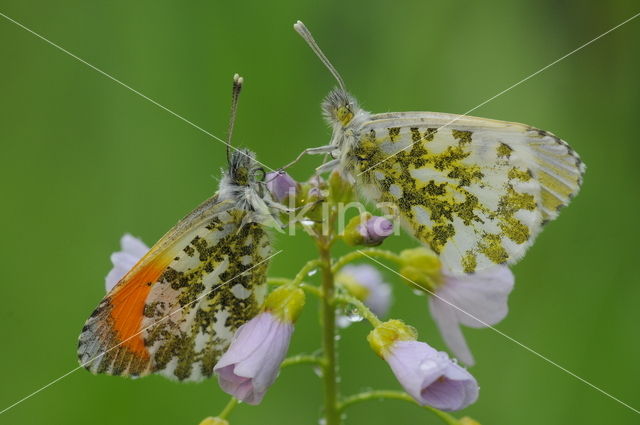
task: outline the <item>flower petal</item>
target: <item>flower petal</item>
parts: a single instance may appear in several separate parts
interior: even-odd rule
[[[121,247],[121,251],[116,252],[111,255],[111,260],[113,267],[107,275],[105,279],[105,284],[106,292],[109,292],[144,255],[148,252],[149,248],[139,239],[134,237],[129,234],[125,234],[120,241]]]
[[[350,290],[349,284],[354,283],[366,289],[366,296],[361,299],[378,317],[385,317],[388,311],[392,300],[392,290],[391,285],[383,281],[383,277],[379,270],[373,266],[368,264],[349,264],[341,269],[336,276],[336,281],[346,285]]]
[[[280,365],[286,354],[293,329],[293,324],[289,322],[283,322],[269,312],[263,312],[249,321],[238,329],[229,348],[214,367],[214,371],[218,376],[219,384],[224,391],[249,404],[259,404],[262,400],[267,389],[272,385],[278,374]]]
[[[450,306],[459,322],[467,326],[481,328],[500,322],[508,314],[508,297],[514,286],[514,275],[507,266],[497,266],[471,275],[453,276],[445,273],[445,282],[436,292],[438,296],[457,306],[460,310]]]
[[[120,242],[121,246],[123,252],[130,254],[138,258],[142,258],[149,250],[149,248],[142,240],[131,235],[127,233],[123,235]]]
[[[439,298],[433,296],[429,298],[429,306],[430,312],[440,331],[445,343],[457,358],[464,363],[471,366],[475,363],[473,356],[467,344],[459,324],[455,309]]]
[[[389,355],[385,358],[398,380],[405,390],[417,400],[422,400],[421,394],[424,387],[431,384],[443,374],[447,365],[441,361],[441,358],[437,356],[437,351],[431,347],[424,343],[416,341],[396,341]]]
[[[396,340],[384,356],[401,385],[419,404],[432,406],[438,409],[450,411],[461,409],[476,401],[478,394],[478,386],[476,380],[468,371],[452,361],[446,353],[437,351],[425,343],[412,340]]]
[[[422,391],[422,396],[426,403],[441,410],[450,411],[459,410],[471,404],[477,400],[479,389],[475,378],[465,369],[454,363],[450,363],[442,376],[429,386]]]

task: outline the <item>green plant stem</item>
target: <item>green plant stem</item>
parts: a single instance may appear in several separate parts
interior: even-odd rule
[[[322,291],[319,287],[303,282],[301,282],[296,285],[301,288],[307,292],[312,294],[320,298],[322,297]],[[280,286],[288,284],[293,284],[293,280],[286,278],[267,278],[267,285]]]
[[[300,270],[296,275],[293,280],[293,284],[297,285],[303,282],[306,277],[307,277],[309,272],[321,265],[321,259],[315,259],[307,262]]]
[[[337,407],[338,394],[337,371],[336,346],[336,313],[334,299],[334,279],[330,249],[331,242],[328,237],[322,237],[317,240],[322,270],[322,285],[323,297],[321,301],[323,332],[323,341],[324,371],[323,376],[324,380],[325,398],[325,413],[326,425],[340,425],[340,416]]]
[[[382,322],[364,303],[355,297],[351,295],[345,294],[339,294],[335,296],[335,301],[350,304],[357,308],[360,314],[367,320],[375,327],[381,324]]]
[[[349,263],[361,258],[374,257],[380,258],[399,263],[401,260],[400,256],[390,251],[384,250],[382,249],[370,248],[368,249],[358,250],[345,255],[337,260],[333,266],[332,270],[334,274]]]
[[[352,405],[362,402],[371,400],[390,399],[403,400],[424,408],[432,412],[448,425],[459,425],[460,423],[456,418],[449,414],[429,406],[421,406],[408,394],[400,391],[384,390],[374,390],[353,395],[345,398],[339,406],[339,412],[341,412]]]
[[[302,364],[311,364],[318,365],[324,368],[325,364],[323,358],[315,355],[304,355],[300,354],[302,355],[297,355],[290,357],[286,359],[282,362],[281,367],[285,367]]]
[[[267,284],[269,285],[276,286],[280,286],[288,284],[289,284],[293,281],[291,279],[285,278],[272,277],[267,279]]]
[[[316,296],[320,298],[323,298],[323,294],[322,289],[316,286],[304,283],[302,283],[298,285],[298,286],[303,289],[303,290]]]
[[[221,413],[217,415],[217,417],[222,419],[226,419],[227,417],[231,412],[237,405],[238,404],[238,400],[234,397],[232,397],[224,408],[221,412]]]

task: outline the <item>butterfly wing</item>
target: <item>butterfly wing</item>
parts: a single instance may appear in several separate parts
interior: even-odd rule
[[[443,262],[454,272],[472,272],[503,263],[512,263],[521,258],[545,223],[557,217],[559,209],[567,204],[578,193],[585,167],[576,152],[565,142],[550,133],[521,124],[448,114],[425,112],[375,114],[355,132],[353,146],[347,161],[350,172],[363,187],[363,194],[372,200],[395,206],[405,228],[414,236],[440,254]]]
[[[267,259],[271,251],[269,238],[262,226],[245,220],[246,211],[234,207],[232,202],[221,202],[214,196],[181,221],[169,232],[133,267],[101,302],[85,324],[79,339],[78,355],[81,364],[92,372],[128,376],[142,376],[152,373],[159,373],[177,380],[199,380],[211,376],[215,364],[229,344],[236,329],[256,314],[266,292],[266,279]]]

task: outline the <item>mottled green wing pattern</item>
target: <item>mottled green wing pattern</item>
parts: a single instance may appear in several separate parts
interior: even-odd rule
[[[239,327],[257,314],[266,293],[267,258],[271,253],[271,245],[267,234],[261,225],[254,223],[241,224],[246,212],[238,209],[232,209],[223,212],[213,219],[185,246],[163,273],[157,285],[153,287],[144,309],[143,328],[159,322],[144,332],[144,342],[152,358],[153,371],[178,380],[199,380],[211,376],[215,365],[230,343],[235,332]],[[179,309],[179,313],[171,314]]]
[[[193,212],[157,243],[102,301],[87,321],[80,336],[78,352],[80,362],[92,372],[128,376],[140,376],[157,373],[182,381],[197,381],[212,375],[214,365],[228,346],[236,329],[256,315],[266,293],[266,274],[271,247],[269,237],[261,225],[246,220],[247,211],[229,207],[229,203],[218,203],[215,196]]]
[[[390,210],[396,207],[405,228],[419,240],[432,248],[452,271],[469,273],[498,264],[515,262],[523,256],[544,223],[555,218],[560,208],[566,205],[580,188],[584,166],[577,154],[563,141],[549,133],[520,124],[445,114],[413,112],[375,115],[359,128],[349,162],[349,171],[362,186],[364,195],[375,202],[389,203],[383,209]]]

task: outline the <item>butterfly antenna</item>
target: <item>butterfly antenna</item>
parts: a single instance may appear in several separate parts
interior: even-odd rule
[[[302,21],[298,21],[294,24],[294,28],[302,38],[306,41],[309,46],[315,53],[326,67],[331,73],[337,81],[342,91],[346,91],[345,85],[343,79],[328,59],[324,54],[318,45],[310,32],[307,28]]]
[[[226,150],[228,163],[231,164],[231,144],[235,121],[236,119],[238,102],[243,83],[243,78],[236,73],[233,78],[233,80],[231,110],[228,130],[227,137],[227,146]]]

